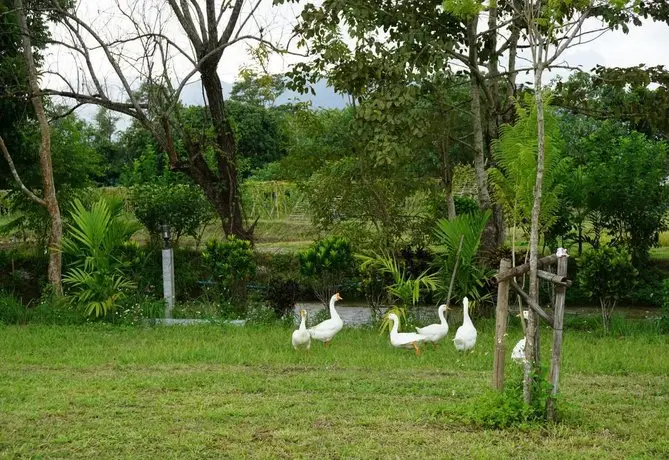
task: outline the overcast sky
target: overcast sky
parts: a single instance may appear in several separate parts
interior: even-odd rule
[[[593,42],[580,45],[567,51],[561,62],[587,70],[599,65],[611,67],[626,67],[644,63],[649,66],[658,65],[669,65],[669,28],[668,24],[645,21],[641,27],[633,27],[627,36],[620,31],[608,32]],[[255,33],[261,25],[266,37],[276,41],[286,42],[301,6],[293,4],[272,7],[270,0],[263,0],[253,19],[246,23],[244,33]],[[80,13],[89,17],[96,31],[116,37],[127,24],[123,25],[124,18],[117,13],[116,1],[129,5],[137,5],[137,0],[101,0],[97,2],[83,1]],[[242,67],[249,64],[248,44],[240,43],[225,50],[219,73],[224,82],[230,83],[234,81]],[[65,73],[71,72],[75,67],[74,61],[68,57],[69,51],[53,49],[46,62],[48,68]],[[276,55],[270,59],[269,72],[284,72],[298,59],[294,57],[283,57]],[[201,99],[201,89],[196,77],[184,92],[186,103],[199,103]],[[188,48],[187,41],[180,28],[172,17],[171,24],[165,30],[177,42]],[[138,0],[146,5],[152,6],[169,21],[167,2],[163,0]],[[118,85],[109,68],[100,72],[109,77],[108,85]],[[103,57],[100,51],[94,59],[101,70],[105,66]],[[551,80],[557,74],[566,74],[566,70],[557,70],[544,76],[546,81]],[[532,80],[532,75],[519,75],[518,83]],[[177,71],[183,68],[189,70],[190,64],[184,60],[182,65],[177,66]],[[247,13],[254,6],[255,2],[247,1],[245,7]],[[528,67],[525,63],[519,62],[517,67]],[[56,81],[47,76],[48,85]],[[587,24],[588,28],[596,27],[595,22]]]

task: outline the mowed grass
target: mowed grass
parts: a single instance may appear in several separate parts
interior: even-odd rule
[[[425,349],[421,357],[390,347],[388,339],[369,329],[344,329],[326,349],[316,342],[309,353],[296,353],[290,346],[290,330],[277,326],[240,328],[217,326],[122,328],[99,325],[80,327],[31,326],[25,327],[0,327],[0,458],[349,458],[666,458],[669,454],[669,344],[665,336],[603,337],[583,332],[566,331],[562,376],[562,406],[565,418],[561,424],[488,431],[470,423],[468,414],[491,383],[492,324],[480,326],[479,341],[473,354],[459,355],[448,341],[437,350]],[[509,352],[521,332],[510,332]],[[519,371],[513,363],[508,363],[507,375]]]

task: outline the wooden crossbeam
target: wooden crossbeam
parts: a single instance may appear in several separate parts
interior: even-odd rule
[[[552,317],[547,313],[537,304],[533,301],[530,297],[515,281],[511,281],[511,285],[518,293],[527,304],[541,317],[552,327],[554,327],[554,322]]]
[[[504,273],[498,273],[491,279],[495,282],[499,283],[498,282],[519,276],[530,271],[530,264],[526,263],[512,268]],[[557,263],[557,255],[553,254],[542,258],[537,261],[537,267],[539,268]]]
[[[538,270],[537,273],[538,277],[545,280],[550,281],[555,284],[564,287],[569,287],[572,285],[572,281],[568,280],[566,276],[562,276],[552,273],[541,270]]]

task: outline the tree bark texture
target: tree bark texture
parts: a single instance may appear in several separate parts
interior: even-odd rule
[[[531,218],[530,247],[529,295],[531,300],[538,304],[539,292],[538,263],[539,235],[539,222],[542,194],[544,166],[545,142],[543,96],[541,79],[542,70],[541,63],[535,70],[535,99],[537,115],[537,163],[533,205]],[[526,368],[525,386],[529,387],[531,378],[527,372],[534,372],[539,361],[539,336],[538,319],[536,313],[531,311],[528,319],[527,336],[525,352],[529,364]],[[525,393],[526,402],[530,403],[532,398],[531,391],[526,388]]]
[[[224,234],[252,241],[254,226],[246,227],[242,207],[242,202],[238,182],[236,162],[236,143],[226,108],[220,78],[217,72],[224,50],[221,46],[229,42],[237,24],[243,1],[235,0],[228,23],[219,36],[218,28],[219,18],[214,0],[206,0],[204,14],[198,10],[197,19],[191,15],[190,7],[184,0],[179,4],[174,0],[169,0],[169,4],[179,22],[188,36],[197,57],[202,84],[207,98],[208,109],[215,135],[215,142],[214,146],[216,165],[213,170],[202,155],[206,147],[192,139],[186,139],[188,155],[188,163],[181,162],[175,153],[169,155],[172,168],[180,170],[192,177],[203,190],[206,197],[210,201],[221,220]]]
[[[473,135],[473,144],[475,152],[474,164],[478,195],[479,206],[484,210],[493,208],[487,181],[486,164],[486,151],[484,141],[484,131],[481,101],[481,83],[474,71],[470,69],[470,84],[472,96],[471,106]],[[467,23],[467,37],[469,52],[469,61],[471,66],[478,66],[477,33],[478,15]],[[484,230],[481,244],[483,252],[488,252],[498,247],[498,231],[494,217],[488,221]]]
[[[62,294],[62,258],[60,248],[62,237],[62,219],[56,194],[51,155],[51,143],[50,128],[41,98],[36,66],[32,52],[32,45],[27,24],[26,13],[22,0],[15,0],[14,5],[18,16],[22,39],[23,51],[28,73],[29,92],[40,130],[40,137],[39,158],[44,198],[44,204],[50,218],[50,226],[48,246],[49,261],[48,266],[48,280],[56,294]]]

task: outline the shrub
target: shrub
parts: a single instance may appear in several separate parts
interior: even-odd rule
[[[37,247],[19,246],[6,251],[0,250],[0,291],[4,291],[9,293],[13,293],[15,297],[21,298],[26,303],[34,299],[39,299],[43,286],[47,284],[46,277],[48,259],[46,254]]]
[[[131,200],[135,215],[155,241],[160,241],[162,225],[169,225],[172,235],[172,241],[176,244],[181,236],[188,235],[194,237],[198,246],[201,238],[202,231],[207,223],[213,219],[213,212],[211,206],[202,193],[197,187],[185,184],[159,184],[138,185],[132,188]]]
[[[275,312],[272,307],[263,303],[252,303],[249,307],[247,314],[246,320],[248,325],[266,325],[274,323],[276,320],[276,316]]]
[[[361,290],[371,311],[372,320],[372,324],[376,324],[381,318],[381,308],[390,304],[391,300],[385,286],[391,285],[393,281],[392,276],[388,273],[381,271],[377,266],[368,265],[359,267],[359,272],[361,280]]]
[[[296,299],[301,289],[300,284],[300,266],[299,261],[295,254],[291,253],[279,253],[275,254],[264,254],[258,257],[259,268],[257,281],[265,285],[264,297],[266,302],[278,318],[285,316],[293,311]]]
[[[353,257],[350,243],[344,238],[332,236],[322,240],[314,242],[309,248],[299,253],[300,271],[310,285],[321,302],[326,306],[331,297],[344,282],[346,278],[352,276],[355,268],[355,262]]]
[[[486,280],[490,277],[491,272],[483,266],[478,264],[476,258],[482,236],[486,223],[490,217],[490,211],[459,216],[452,220],[440,220],[435,231],[437,259],[437,263],[440,268],[441,280],[441,296],[449,304],[451,299],[447,298],[454,270],[456,269],[451,298],[461,299],[465,296],[475,300],[479,305],[488,298],[488,293],[484,290]]]
[[[480,210],[478,203],[475,199],[468,196],[459,195],[455,195],[454,200],[456,215],[459,216],[465,214],[471,214],[479,212]]]
[[[533,397],[531,405],[526,404],[523,397],[523,385],[522,372],[517,372],[513,378],[507,380],[503,392],[489,390],[480,397],[476,401],[469,411],[470,420],[475,424],[485,428],[502,429],[517,426],[523,426],[529,423],[545,421],[547,417],[546,405],[551,393],[552,386],[546,379],[546,369],[542,368],[533,380],[532,391]]]
[[[19,299],[12,295],[0,292],[0,324],[27,324],[31,317],[31,312]]]
[[[224,300],[242,307],[246,300],[247,284],[256,273],[256,263],[250,242],[229,235],[224,241],[210,240],[202,253],[204,263],[210,271],[212,279],[216,284],[217,290]]]
[[[90,210],[86,209],[79,200],[75,200],[71,213],[72,223],[68,225],[67,233],[62,242],[63,251],[73,258],[72,266],[63,278],[64,283],[73,291],[69,299],[76,305],[84,307],[86,314],[90,316],[103,317],[113,312],[117,307],[119,302],[125,295],[124,291],[133,289],[137,286],[123,274],[122,269],[124,265],[120,257],[119,249],[140,227],[123,219],[121,215],[121,201],[108,201],[102,199],[92,205]]]
[[[663,283],[663,288],[662,292],[663,296],[663,301],[660,320],[660,331],[663,333],[669,333],[669,279],[665,279]]]
[[[598,299],[601,307],[603,325],[605,330],[609,329],[612,312],[619,300],[629,297],[634,286],[638,272],[634,267],[629,252],[621,248],[605,247],[598,248],[584,253],[578,262],[579,266],[577,281],[588,297]]]
[[[439,285],[438,280],[438,274],[426,270],[414,277],[410,274],[405,265],[398,261],[393,255],[383,254],[372,254],[374,256],[356,255],[361,262],[360,269],[363,273],[369,273],[372,277],[374,272],[382,276],[392,279],[385,287],[387,297],[395,308],[393,312],[397,314],[402,323],[407,323],[405,327],[413,326],[414,316],[414,308],[424,294],[438,290]],[[391,328],[392,323],[385,317],[380,326],[382,331]]]

